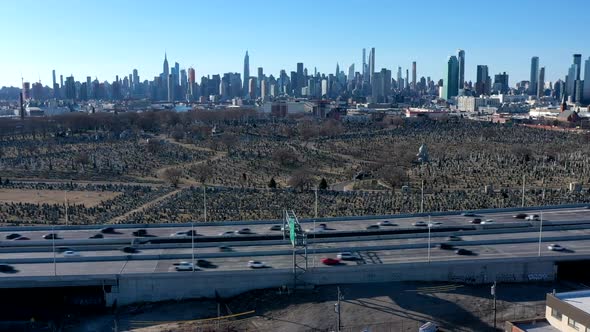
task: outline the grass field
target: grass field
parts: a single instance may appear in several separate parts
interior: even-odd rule
[[[0,189],[0,203],[19,203],[42,204],[64,204],[66,194],[64,191],[52,190],[38,190],[16,189]],[[67,199],[69,204],[83,204],[87,207],[97,206],[100,202],[111,199],[121,194],[122,193],[104,191],[100,192],[86,191],[67,191]]]

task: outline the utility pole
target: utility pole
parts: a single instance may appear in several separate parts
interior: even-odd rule
[[[66,226],[68,226],[69,220],[68,208],[67,191],[64,192],[65,206],[65,222]]]
[[[431,225],[432,227],[431,218],[429,215],[428,224],[428,263],[430,263],[430,259],[431,243]]]
[[[194,225],[194,221],[191,221],[191,236],[192,260],[192,271],[195,272],[195,251],[194,242],[195,236]]]
[[[342,298],[341,291],[340,293],[340,288],[338,285],[337,290],[337,302],[335,305],[335,311],[337,314],[337,327],[336,331],[339,332],[341,331],[341,304],[340,302]]]
[[[538,254],[539,258],[541,256],[541,252],[542,238],[542,234],[543,216],[542,211],[540,211],[540,220],[539,237]]]
[[[497,312],[496,293],[496,281],[494,281],[494,283],[491,288],[491,295],[493,295],[493,314],[494,312],[493,318],[493,322],[494,332],[496,329]]]
[[[316,186],[315,191],[315,217],[317,220],[318,216],[318,189]],[[315,225],[314,223],[314,227],[315,229]],[[314,222],[315,224],[315,221]]]
[[[523,181],[522,188],[522,207],[526,206],[525,205],[525,174],[523,174],[523,179],[522,183]]]
[[[424,199],[424,180],[422,180],[421,183],[421,200],[420,209],[420,213],[423,213]]]
[[[203,194],[204,210],[204,222],[207,222],[207,214],[206,197],[206,186],[203,186]]]
[[[55,240],[54,225],[52,225],[52,244],[53,258],[54,272],[54,276],[58,275],[57,274],[56,257],[55,244]]]

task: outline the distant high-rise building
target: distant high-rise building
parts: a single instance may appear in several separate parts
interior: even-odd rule
[[[370,52],[369,57],[369,83],[372,85],[374,73],[375,71],[375,48],[373,47]]]
[[[581,72],[581,54],[574,54],[573,57],[573,64],[576,65],[575,80],[580,80]]]
[[[574,98],[575,90],[576,76],[577,68],[578,67],[575,63],[570,66],[568,73],[566,77],[566,92],[567,96],[571,96],[573,101],[574,100],[576,99]]]
[[[173,102],[174,100],[174,92],[175,88],[174,81],[174,76],[171,74],[169,74],[168,77],[166,84],[167,84],[167,101],[169,102]]]
[[[56,74],[55,70],[52,70],[52,86],[53,88],[56,84]]]
[[[170,70],[169,65],[167,59],[167,55],[165,52],[165,58],[163,64],[163,71],[161,75],[161,84],[162,82],[160,89],[161,93],[160,94],[162,100],[167,99],[165,100],[169,100],[170,93],[169,88],[169,80]]]
[[[458,89],[462,89],[464,88],[465,78],[464,74],[465,72],[465,51],[460,49],[458,51],[457,49],[458,70]]]
[[[354,63],[349,66],[348,73],[347,82],[349,82],[353,81],[355,73],[355,67]]]
[[[416,70],[416,63],[414,60],[412,63],[412,84],[411,88],[415,90],[416,90],[417,73]]]
[[[248,51],[246,51],[246,53],[244,57],[243,78],[243,92],[244,96],[247,96],[249,90],[248,87],[250,77],[249,62],[249,58]]]
[[[86,97],[88,98],[92,95],[91,91],[92,87],[91,78],[92,77],[88,76],[86,78]]]
[[[27,100],[31,98],[31,86],[29,82],[23,82],[22,85],[22,96],[24,100]]]
[[[585,103],[590,104],[590,58],[589,56],[587,60],[585,60],[584,71],[583,99]]]
[[[402,68],[400,67],[398,67],[397,76],[397,86],[398,90],[403,90],[402,73]]]
[[[460,73],[459,62],[456,56],[450,56],[448,59],[447,64],[445,68],[445,74],[444,78],[442,98],[448,100],[455,96],[459,95],[458,94],[459,75]]]
[[[545,67],[541,67],[539,71],[537,86],[536,90],[536,94],[538,98],[542,98],[540,97],[544,96],[545,90],[545,81],[544,83],[545,75]]]
[[[539,57],[535,56],[531,58],[530,76],[528,94],[531,95],[537,95],[538,86],[539,68]]]
[[[63,75],[60,75],[60,88],[64,88]]]
[[[488,66],[486,65],[478,65],[477,68],[476,83],[475,88],[476,94],[477,96],[484,95],[489,95],[490,93],[490,89],[491,81],[489,75]]]
[[[76,90],[75,81],[73,76],[70,76],[66,78],[65,89],[65,95],[66,99],[70,99],[72,100],[76,99]]]
[[[495,75],[494,80],[494,86],[493,90],[496,92],[504,94],[508,92],[509,88],[509,75],[505,72],[503,72],[503,73]]]
[[[364,47],[362,50],[362,73],[363,79],[366,83],[368,80],[367,71],[366,54],[366,50]]]
[[[169,67],[167,59],[167,55],[165,52],[165,58],[163,64],[163,75],[167,78],[169,74]]]

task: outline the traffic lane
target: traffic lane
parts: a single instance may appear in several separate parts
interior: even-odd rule
[[[420,221],[428,222],[428,217],[409,217],[407,218],[388,218],[316,222],[316,227],[321,223],[325,223],[329,229],[340,230],[363,230],[368,226],[377,224],[382,221],[389,220],[401,227],[413,227],[413,223]],[[250,225],[223,225],[221,221],[219,225],[199,225],[198,221],[194,224],[197,233],[208,236],[217,236],[225,232],[236,231],[245,228],[249,228],[256,234],[280,234],[280,231],[272,231],[268,229],[274,224],[260,224],[253,221]],[[549,221],[586,221],[590,220],[590,210],[578,208],[574,209],[552,210],[543,212],[544,218]],[[86,239],[100,232],[101,225],[93,230],[66,230],[54,231],[63,239]],[[470,221],[477,217],[467,217],[458,215],[430,217],[432,222],[441,222],[446,226],[470,225]],[[158,228],[145,228],[152,236],[167,237],[179,231],[187,231],[191,230],[191,223],[184,225]],[[522,212],[506,212],[483,214],[476,216],[482,219],[492,219],[498,222],[513,222],[522,220],[513,218],[514,215]],[[0,232],[0,239],[10,234],[16,233],[34,240],[42,239],[45,234],[52,232],[46,230],[42,231]],[[115,226],[104,225],[116,228],[117,234],[102,234],[106,238],[133,238],[132,232],[143,228],[119,229]],[[313,229],[314,222],[302,222],[303,229]],[[527,211],[521,213],[537,214],[541,212]],[[274,225],[282,225],[278,223]]]
[[[368,246],[392,246],[426,244],[428,240],[427,235],[423,233],[423,237],[415,238],[387,239],[378,239],[362,241],[326,242],[314,243],[309,238],[308,251],[319,249],[342,248],[354,250]],[[433,233],[431,239],[433,245],[444,242],[462,246],[471,241],[484,241],[504,239],[513,239],[517,241],[524,239],[538,239],[538,233],[535,231],[527,233],[483,234],[479,235],[460,236],[461,241],[449,241],[448,235]],[[234,253],[246,253],[250,252],[257,255],[262,251],[276,251],[289,250],[293,247],[290,243],[271,245],[250,245],[234,246],[227,244]],[[143,249],[141,245],[136,247],[138,251],[133,256],[152,255],[183,254],[192,254],[190,243],[176,248],[163,248]],[[82,257],[105,256],[128,256],[129,254],[119,250],[95,250],[91,251],[85,250],[84,246],[71,246],[66,248],[76,251]],[[53,258],[53,251],[38,251],[40,252],[1,253],[0,259],[31,258]],[[579,230],[545,231],[543,237],[550,237],[590,236],[590,229]],[[195,252],[199,254],[220,253],[220,247],[207,243],[200,243],[196,241],[195,246]],[[64,257],[64,253],[56,253],[56,257]]]
[[[127,262],[123,261],[111,261],[107,262],[77,262],[55,263],[57,264],[49,263],[23,264],[14,264],[12,265],[17,272],[15,273],[0,273],[0,279],[4,277],[44,276],[49,276],[80,275],[117,274],[121,273]]]

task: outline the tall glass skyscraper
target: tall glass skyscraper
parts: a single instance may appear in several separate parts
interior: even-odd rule
[[[531,95],[536,95],[537,93],[538,84],[539,68],[539,57],[535,56],[531,58],[531,65],[530,74],[529,89],[528,94]]]
[[[248,95],[248,87],[250,75],[249,66],[249,57],[248,52],[247,50],[244,59],[243,81],[242,91],[244,96]]]
[[[449,100],[453,97],[458,95],[459,82],[460,70],[460,63],[456,56],[450,56],[448,59],[444,79],[443,88],[443,92],[442,96],[445,100]]]

